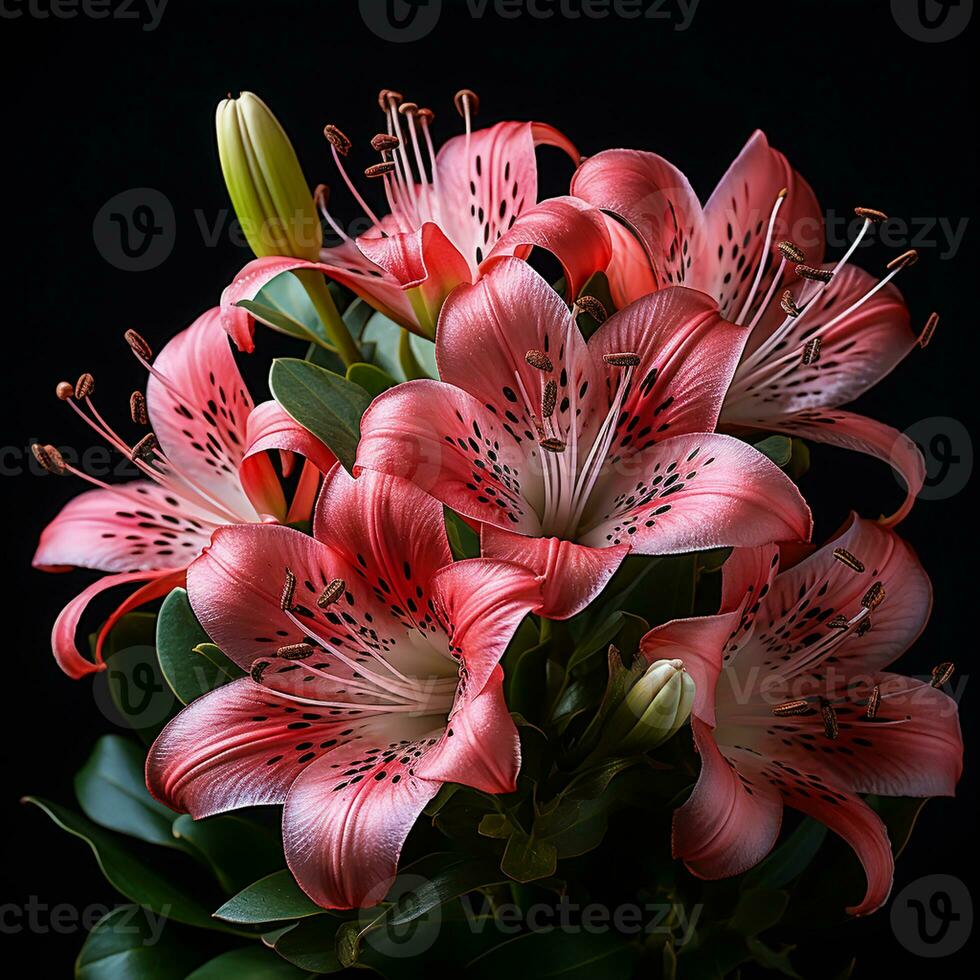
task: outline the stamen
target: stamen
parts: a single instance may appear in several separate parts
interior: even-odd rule
[[[779,717],[805,714],[809,709],[809,704],[807,700],[803,699],[796,699],[771,706],[772,714]]]
[[[417,110],[417,118],[423,123],[427,124],[433,122],[435,113],[430,108],[422,107]]]
[[[56,387],[56,396],[61,400],[66,401],[74,398],[75,394],[74,387],[68,381],[61,381]]]
[[[618,353],[611,353],[603,355],[603,359],[608,365],[619,367],[637,367],[640,363],[640,358],[638,354],[631,352],[620,352]]]
[[[147,410],[146,399],[141,391],[135,389],[130,396],[130,411],[131,417],[134,423],[142,425],[147,425],[149,420]]]
[[[556,406],[558,389],[557,382],[553,379],[549,379],[544,387],[541,412],[543,418],[548,419],[553,415]]]
[[[37,462],[48,472],[57,476],[64,475],[68,469],[59,450],[50,444],[43,446],[37,442],[30,447]]]
[[[881,582],[877,581],[866,592],[861,601],[861,605],[871,611],[878,607],[885,598],[886,594],[885,590]]]
[[[804,263],[806,258],[804,251],[791,241],[786,240],[778,242],[776,247],[787,260],[799,264]]]
[[[601,301],[597,297],[590,295],[586,295],[578,298],[576,305],[580,310],[586,313],[600,324],[604,323],[608,317],[608,313]]]
[[[377,152],[383,153],[399,146],[401,141],[396,136],[385,133],[380,133],[371,138],[371,146]]]
[[[462,89],[455,94],[454,99],[454,104],[460,116],[465,118],[469,115],[476,115],[479,109],[479,98],[471,89]]]
[[[316,648],[310,644],[301,642],[299,643],[285,645],[277,649],[277,657],[286,660],[301,660],[309,658],[316,652]]]
[[[855,207],[854,212],[857,216],[871,222],[879,223],[888,219],[888,215],[881,211],[876,209],[860,207]]]
[[[872,629],[872,621],[870,618],[866,618],[859,624],[855,632],[855,633],[858,638],[862,637]]]
[[[880,705],[881,699],[880,686],[875,684],[868,699],[865,715],[867,719],[872,720],[876,718]]]
[[[832,629],[847,629],[849,624],[848,618],[843,615],[839,615],[831,619],[827,624],[827,626]]]
[[[780,301],[780,305],[783,311],[790,317],[795,318],[800,315],[801,310],[794,300],[790,289],[786,289],[783,294]]]
[[[939,321],[939,314],[933,311],[929,316],[923,329],[917,341],[919,348],[924,349],[930,343]]]
[[[896,269],[900,269],[908,267],[915,264],[918,260],[918,252],[914,249],[910,249],[893,259],[886,265],[886,269],[890,271]]]
[[[252,681],[257,684],[261,684],[263,676],[265,672],[272,663],[268,660],[258,660],[251,665],[250,674]]]
[[[833,740],[837,739],[839,735],[839,729],[836,712],[832,704],[828,701],[822,699],[820,706],[821,713],[824,725],[824,730],[827,737]]]
[[[932,671],[932,675],[931,686],[935,688],[941,687],[949,681],[955,670],[955,664],[950,661],[945,661],[937,665]]]
[[[280,597],[280,610],[287,611],[293,607],[293,603],[296,585],[296,576],[288,566],[285,570],[285,576],[283,586]]]
[[[382,177],[395,171],[396,169],[396,164],[390,160],[367,167],[364,172],[365,177],[372,178]]]
[[[389,107],[389,103],[394,102],[396,105],[403,100],[403,95],[395,90],[387,89],[382,89],[379,94],[378,99],[378,104],[382,111],[387,113]]]
[[[821,344],[821,338],[819,336],[811,338],[804,346],[802,357],[802,361],[804,365],[809,365],[815,363],[819,360]]]
[[[346,585],[343,579],[337,578],[328,583],[317,599],[317,606],[322,609],[326,608],[339,600],[346,590]]]
[[[351,141],[339,128],[332,124],[327,124],[324,128],[323,132],[325,137],[332,146],[343,156],[347,156],[351,148]]]
[[[405,101],[398,108],[399,113],[403,115],[413,114],[417,112],[418,108],[417,102]]]
[[[803,264],[797,264],[795,271],[798,277],[812,281],[816,281],[824,283],[829,283],[833,277],[832,271],[817,268]]]
[[[131,459],[136,460],[150,461],[159,448],[159,444],[157,438],[153,433],[149,433],[137,442],[133,447],[131,451]]]
[[[551,360],[542,350],[532,349],[526,352],[525,357],[527,364],[543,372],[550,372],[555,369]]]
[[[560,439],[556,438],[548,438],[540,440],[539,444],[541,448],[549,452],[557,454],[564,452],[566,447],[566,443]]]
[[[124,338],[133,351],[140,357],[146,360],[150,360],[153,355],[152,349],[145,339],[135,330],[129,329],[124,332]]]
[[[75,397],[79,399],[84,399],[89,397],[94,391],[95,383],[92,375],[86,372],[81,375],[75,385]]]
[[[833,555],[834,558],[854,571],[860,573],[865,572],[865,566],[863,562],[846,549],[842,547],[834,548]]]

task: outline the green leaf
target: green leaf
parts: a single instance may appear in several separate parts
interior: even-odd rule
[[[614,931],[604,933],[576,932],[556,930],[527,932],[501,943],[466,966],[467,975],[494,980],[504,977],[562,978],[568,980],[627,980],[633,973],[635,951]]]
[[[337,932],[342,923],[333,916],[323,915],[313,918],[306,919],[285,932],[276,940],[274,947],[277,954],[296,968],[309,971],[316,974],[326,974],[338,972],[344,967],[337,953]]]
[[[346,372],[347,380],[363,388],[373,398],[399,383],[382,369],[372,364],[359,362],[351,365]]]
[[[125,905],[114,909],[98,921],[89,933],[75,962],[74,980],[183,980],[205,956],[175,935],[174,927],[163,918],[136,905]]]
[[[779,922],[787,906],[789,897],[786,892],[767,888],[756,888],[743,891],[729,925],[737,932],[747,937],[754,937],[770,928]]]
[[[209,658],[196,651],[204,645],[214,646],[199,623],[190,605],[185,588],[176,588],[166,597],[158,614],[156,634],[157,655],[164,678],[177,697],[185,705],[229,680],[228,673]]]
[[[805,818],[792,834],[770,853],[768,857],[743,877],[742,888],[781,888],[789,884],[807,868],[816,856],[827,835],[827,826],[810,818]]]
[[[281,870],[252,883],[230,899],[214,913],[215,917],[230,922],[246,925],[302,918],[324,912],[300,888],[288,870]]]
[[[173,920],[197,927],[230,931],[212,919],[209,909],[196,895],[201,890],[178,883],[172,857],[165,873],[152,868],[141,859],[135,850],[127,846],[125,839],[109,833],[84,817],[56,804],[37,798],[29,797],[24,800],[38,807],[60,828],[85,841],[93,852],[103,873],[110,884],[131,901],[148,908]]]
[[[508,840],[501,863],[501,870],[509,877],[518,882],[525,883],[553,876],[557,867],[558,852],[555,844],[515,829]]]
[[[899,857],[907,845],[909,841],[920,814],[929,798],[923,798],[869,796],[866,801],[879,815],[886,825],[895,857]]]
[[[447,507],[444,507],[444,516],[448,540],[455,560],[461,560],[480,556],[480,542],[478,533],[471,528],[461,517]]]
[[[313,339],[319,345],[327,340],[327,334],[310,297],[301,280],[290,271],[277,276],[263,287],[252,301],[241,300],[237,305],[246,309],[263,323],[285,334],[307,340]]]
[[[185,980],[301,980],[312,975],[309,971],[301,969],[285,961],[274,952],[258,944],[227,952],[211,960],[187,976]]]
[[[326,444],[348,470],[352,468],[360,435],[360,419],[372,399],[362,387],[309,362],[292,358],[280,358],[273,361],[269,383],[273,395],[286,412]]]
[[[605,654],[610,644],[619,639],[618,646],[622,649],[635,649],[641,638],[650,629],[647,621],[640,617],[617,609],[604,619],[577,644],[568,662],[569,671],[600,652]]]
[[[75,792],[82,810],[89,819],[102,826],[156,845],[187,849],[173,835],[174,812],[150,796],[144,781],[144,752],[135,744],[120,736],[107,734],[99,739],[85,764],[74,777]]]
[[[784,435],[774,434],[754,443],[754,448],[771,460],[774,464],[781,468],[785,468],[790,462],[792,458],[792,442],[790,438]]]
[[[230,681],[246,676],[246,672],[231,660],[214,643],[202,643],[194,648],[194,653],[207,659],[215,669],[215,676],[219,678],[219,686]]]

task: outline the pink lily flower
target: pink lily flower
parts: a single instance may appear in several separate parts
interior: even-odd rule
[[[76,475],[97,487],[71,500],[44,530],[33,560],[34,567],[54,572],[86,567],[109,573],[83,590],[58,616],[52,632],[55,659],[66,673],[76,678],[105,668],[101,650],[108,632],[121,616],[182,584],[187,566],[207,545],[213,530],[221,525],[262,521],[300,521],[310,517],[320,478],[335,462],[334,454],[272,401],[255,407],[237,368],[217,307],[205,313],[164,347],[154,362],[148,344],[131,330],[126,336],[134,352],[149,372],[147,393],[133,392],[130,403],[134,423],[152,425],[152,432],[133,445],[115,432],[94,405],[92,375],[83,375],[76,386],[62,382],[57,393],[103,440],[133,462],[146,479],[111,485],[67,463],[54,447],[35,446],[35,455],[51,472]],[[76,629],[89,603],[104,591],[122,585],[139,585],[108,619],[99,633],[94,662],[80,653],[75,640]],[[305,458],[292,500],[288,502],[267,451],[280,450],[287,475],[295,453]]]
[[[928,344],[936,323],[933,317],[918,340],[910,329],[908,309],[892,281],[900,270],[916,261],[914,250],[893,259],[880,281],[849,262],[871,225],[887,216],[870,208],[855,209],[864,222],[841,260],[824,263],[825,234],[823,216],[811,187],[757,130],[728,170],[703,208],[683,173],[654,153],[619,149],[606,151],[587,160],[572,178],[572,194],[620,219],[607,218],[615,252],[607,273],[617,304],[625,304],[651,291],[678,283],[702,290],[718,300],[723,317],[751,331],[722,410],[721,421],[726,427],[783,432],[868,454],[889,462],[907,485],[906,501],[885,523],[894,525],[908,513],[926,475],[923,459],[915,444],[896,429],[839,407],[857,398],[890,372],[915,346]]]
[[[188,597],[202,624],[227,655],[251,673],[192,702],[161,734],[147,756],[147,783],[154,797],[197,818],[244,806],[284,803],[283,835],[289,868],[308,896],[325,908],[346,908],[376,904],[388,891],[404,840],[422,810],[444,782],[459,782],[491,794],[513,792],[521,759],[517,731],[504,703],[499,659],[524,615],[540,602],[539,588],[526,568],[482,559],[452,563],[441,505],[404,480],[371,472],[354,480],[339,465],[326,477],[316,510],[313,537],[283,527],[250,525],[222,528],[188,573]]]
[[[698,876],[711,879],[738,874],[757,864],[770,850],[778,837],[784,806],[790,806],[827,825],[853,847],[867,875],[867,893],[851,914],[870,914],[886,901],[893,879],[894,861],[885,824],[857,793],[921,797],[953,795],[962,767],[962,742],[955,702],[938,688],[951,674],[952,664],[936,667],[931,684],[885,671],[920,635],[932,607],[931,583],[910,547],[892,531],[853,516],[841,535],[794,566],[782,567],[775,547],[736,551],[726,564],[721,614],[669,623],[648,633],[640,646],[648,660],[677,656],[691,672],[697,688],[691,723],[701,762],[701,774],[689,800],[674,814],[673,851]]]
[[[254,297],[265,284],[288,270],[315,269],[349,288],[376,309],[409,330],[433,339],[440,307],[456,285],[474,282],[502,256],[526,257],[535,245],[555,253],[564,269],[569,295],[575,296],[590,275],[611,259],[611,245],[602,213],[569,196],[537,202],[536,146],[549,145],[562,149],[577,165],[580,158],[575,146],[557,130],[543,123],[502,122],[486,130],[471,131],[471,119],[477,103],[473,92],[459,92],[455,102],[466,123],[466,133],[448,140],[436,154],[430,130],[433,114],[387,89],[378,96],[387,130],[372,139],[383,161],[367,168],[364,175],[382,182],[390,213],[379,217],[364,199],[343,164],[352,144],[334,125],[324,129],[338,171],[370,227],[357,237],[349,236],[326,208],[326,188],[321,186],[317,196],[325,219],[342,242],[322,250],[320,262],[275,256],[256,259],[246,265],[221,296],[224,324],[240,349],[252,349],[253,317],[234,304]]]
[[[446,303],[440,321],[435,351],[442,381],[413,381],[393,388],[376,399],[363,417],[356,466],[406,477],[481,527],[483,554],[527,564],[543,579],[546,616],[561,619],[580,611],[600,591],[630,549],[642,554],[671,554],[718,547],[809,538],[810,512],[791,480],[751,445],[713,431],[746,332],[723,320],[707,295],[679,287],[649,295],[609,318],[587,342],[560,296],[525,263],[512,257],[496,264],[477,284],[459,288]]]

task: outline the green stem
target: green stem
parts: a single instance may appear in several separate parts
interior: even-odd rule
[[[328,338],[347,367],[363,360],[357,345],[338,311],[322,274],[315,270],[302,270],[296,273],[307,292],[318,316],[326,331]]]

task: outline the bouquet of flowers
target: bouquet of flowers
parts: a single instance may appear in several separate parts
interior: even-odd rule
[[[33,447],[46,470],[91,482],[43,531],[34,564],[54,572],[82,566],[106,573],[65,606],[51,634],[56,663],[74,679],[91,674],[131,733],[103,736],[75,783],[81,812],[33,799],[55,822],[89,842],[107,879],[128,900],[93,928],[78,959],[78,977],[302,977],[362,967],[393,977],[447,964],[481,975],[722,977],[746,964],[756,974],[848,976],[851,952],[819,941],[826,925],[880,909],[890,893],[894,863],[925,797],[954,794],[963,752],[947,661],[921,680],[888,671],[921,632],[931,611],[931,581],[897,528],[925,478],[920,450],[893,428],[843,408],[934,334],[935,313],[917,335],[894,279],[917,259],[914,250],[890,258],[876,277],[850,261],[882,212],[858,206],[855,238],[842,256],[826,258],[822,213],[807,181],[756,131],[703,206],[680,170],[653,152],[613,149],[583,159],[568,137],[543,123],[504,122],[477,130],[475,93],[455,95],[463,130],[435,151],[433,112],[384,89],[380,130],[362,154],[336,125],[324,128],[343,201],[308,184],[287,136],[264,102],[247,92],[217,109],[220,167],[254,258],[220,294],[220,301],[159,349],[133,330],[125,336],[148,379],[128,400],[134,436],[106,421],[91,373],[57,385],[57,396],[140,472],[132,482],[102,483],[50,444]],[[812,542],[812,515],[796,484],[809,466],[808,441],[886,461],[905,482],[905,502],[889,517],[853,514],[830,540]],[[271,362],[269,399],[257,402],[244,383],[233,348],[256,360],[256,322],[286,335],[296,350]],[[569,156],[569,194],[539,201],[536,149],[544,143]],[[110,588],[126,596],[87,642],[88,606]],[[536,271],[549,252],[562,268],[556,283]]]

